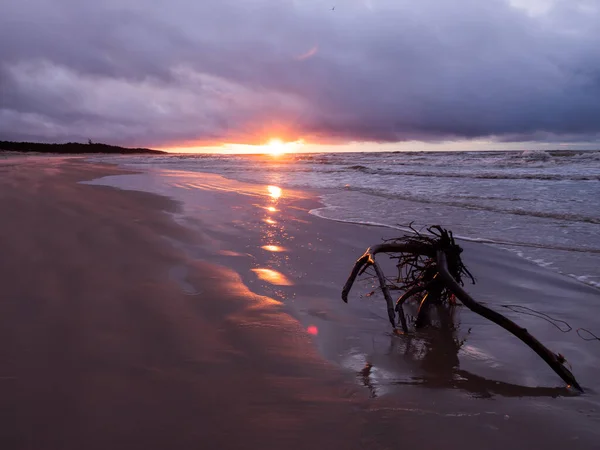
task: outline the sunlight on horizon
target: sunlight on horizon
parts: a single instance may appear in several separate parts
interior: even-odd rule
[[[570,149],[577,150],[597,150],[599,146],[594,143],[561,142],[545,143],[529,141],[517,142],[502,142],[484,138],[468,140],[449,140],[433,142],[418,141],[414,140],[401,142],[359,142],[355,141],[342,143],[319,143],[302,140],[287,142],[277,139],[283,143],[285,153],[289,154],[304,153],[338,153],[361,152],[388,152],[393,151],[406,152],[479,151],[509,151]],[[280,156],[272,154],[269,150],[268,140],[267,144],[261,145],[256,145],[233,143],[224,143],[220,145],[175,147],[159,147],[156,149],[172,153],[205,154],[260,154],[273,155],[274,159]]]
[[[186,153],[195,154],[199,153],[236,154],[262,154],[277,157],[287,154],[300,153],[311,153],[325,151],[320,148],[322,144],[308,143],[303,139],[299,139],[294,141],[286,141],[277,137],[273,137],[263,144],[223,143],[219,145],[191,146],[184,146],[180,147],[176,146],[162,147],[156,149],[170,153]],[[329,151],[335,148],[345,147],[344,145],[333,145]]]
[[[273,156],[278,156],[283,154],[286,153],[286,144],[280,139],[271,139],[267,144],[265,147],[265,152]]]
[[[282,155],[289,154],[300,152],[305,143],[303,140],[291,141],[287,142],[279,138],[272,138],[264,145],[257,146],[258,153],[272,155],[270,156],[277,157]]]

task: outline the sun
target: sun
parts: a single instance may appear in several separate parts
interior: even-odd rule
[[[279,138],[272,138],[265,144],[259,147],[262,149],[262,153],[267,154],[271,156],[276,157],[286,154],[298,152],[303,147],[305,143],[303,139],[301,139],[294,141],[285,141]]]
[[[275,138],[269,141],[265,146],[265,152],[273,156],[278,156],[286,153],[286,145],[281,139]]]

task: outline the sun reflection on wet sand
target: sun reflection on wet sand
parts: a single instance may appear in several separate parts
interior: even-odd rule
[[[264,209],[270,212],[277,212],[279,211],[276,207],[272,206],[264,206],[260,204],[254,204],[252,205],[258,208]]]
[[[259,279],[263,280],[275,285],[290,286],[294,283],[281,273],[271,269],[263,268],[256,268],[251,270],[257,275]]]
[[[229,256],[242,257],[247,255],[245,254],[228,250],[221,250],[217,252],[219,253],[217,254],[225,256]]]
[[[279,187],[271,185],[270,185],[266,187],[268,191],[270,196],[274,199],[279,199],[282,195],[282,189]]]
[[[263,249],[272,252],[282,252],[286,251],[286,249],[280,246],[274,245],[265,245],[261,247]]]

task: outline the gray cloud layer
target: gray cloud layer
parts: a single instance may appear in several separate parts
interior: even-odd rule
[[[596,0],[544,0],[553,6],[542,14],[532,14],[503,0],[343,0],[332,12],[330,0],[157,0],[151,1],[5,0],[0,21],[0,138],[57,141],[89,138],[119,144],[160,146],[200,142],[262,141],[270,134],[338,142],[492,138],[505,141],[534,140],[598,141],[600,131],[600,2]]]

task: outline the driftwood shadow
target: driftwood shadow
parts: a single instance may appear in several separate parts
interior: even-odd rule
[[[404,350],[403,356],[418,362],[421,373],[410,380],[394,382],[398,385],[413,385],[433,389],[457,389],[479,398],[490,398],[495,396],[510,397],[557,397],[579,395],[574,391],[566,387],[533,387],[500,381],[488,378],[460,369],[459,355],[465,340],[459,340],[454,330],[442,329],[436,329],[428,331],[423,338],[421,333],[413,335],[392,336],[390,344],[390,352],[398,354]]]
[[[442,324],[441,327],[432,328],[409,334],[390,334],[390,340],[388,349],[386,353],[387,358],[399,358],[405,360],[412,372],[418,372],[409,378],[387,381],[386,385],[399,387],[406,386],[413,386],[428,389],[450,389],[459,390],[477,398],[491,398],[496,396],[507,397],[543,397],[550,398],[579,396],[578,392],[567,387],[535,387],[506,382],[481,376],[460,368],[460,362],[459,357],[461,349],[466,340],[457,338],[457,328]],[[363,369],[357,373],[359,380],[370,392],[372,398],[378,397],[381,386],[373,374],[376,367],[368,362]]]

